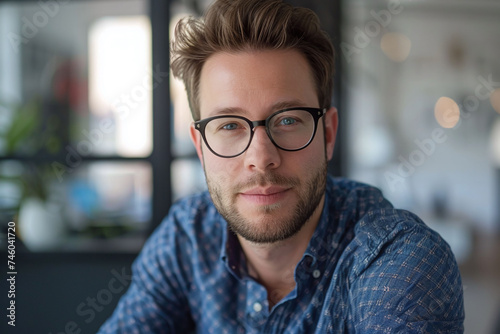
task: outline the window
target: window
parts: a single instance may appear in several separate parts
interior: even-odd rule
[[[161,187],[170,191],[169,185],[153,181],[153,175],[159,167],[153,153],[153,90],[168,88],[168,72],[166,67],[152,67],[152,33],[148,1],[141,0],[68,2],[62,1],[18,2],[9,1],[0,3],[0,34],[8,38],[1,38],[0,65],[0,116],[0,213],[2,225],[15,218],[18,223],[19,237],[30,250],[85,250],[108,249],[111,241],[127,241],[121,243],[123,250],[138,251],[147,235],[158,221],[153,202],[154,187]],[[165,196],[165,206],[169,206],[170,196]],[[158,142],[159,148],[169,144]]]

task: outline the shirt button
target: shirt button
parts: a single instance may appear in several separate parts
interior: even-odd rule
[[[253,308],[255,312],[260,312],[262,309],[262,305],[259,303],[257,302],[253,304]]]
[[[321,274],[320,270],[316,270],[318,269],[314,270],[312,274],[314,278],[319,278]]]

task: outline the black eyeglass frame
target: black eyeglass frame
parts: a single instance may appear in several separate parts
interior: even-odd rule
[[[264,120],[252,121],[242,116],[236,115],[220,115],[207,118],[194,122],[195,129],[199,131],[206,145],[212,153],[221,158],[234,158],[244,153],[250,145],[252,141],[254,133],[254,129],[258,126],[264,126],[268,137],[275,146],[282,150],[291,152],[305,149],[314,139],[317,129],[318,120],[327,112],[327,108],[298,107],[294,108],[288,108],[280,110],[270,115]],[[294,110],[301,110],[310,113],[314,120],[314,127],[312,135],[308,142],[300,148],[294,149],[287,149],[282,147],[275,142],[271,134],[268,126],[270,119],[281,113],[291,111]],[[206,139],[205,132],[206,125],[212,120],[222,118],[229,118],[227,117],[240,119],[248,123],[250,127],[250,138],[247,145],[240,153],[229,156],[221,155],[213,150]]]

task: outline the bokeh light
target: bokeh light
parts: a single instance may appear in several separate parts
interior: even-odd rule
[[[396,62],[402,62],[407,59],[410,53],[412,44],[409,38],[403,34],[399,33],[385,33],[382,38],[380,46],[382,50],[387,57],[392,60]]]
[[[457,103],[453,99],[446,97],[441,97],[436,103],[434,111],[436,120],[441,127],[446,128],[451,128],[455,127],[458,123],[460,119],[460,109]]]

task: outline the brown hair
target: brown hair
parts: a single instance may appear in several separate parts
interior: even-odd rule
[[[326,108],[330,107],[332,93],[334,69],[334,50],[328,35],[321,29],[317,15],[311,10],[304,8],[294,7],[279,0],[216,0],[201,19],[190,17],[180,20],[176,27],[174,38],[171,47],[171,66],[174,76],[181,79],[184,83],[188,96],[189,103],[194,120],[200,120],[199,91],[199,84],[202,67],[207,59],[212,55],[221,51],[232,52],[248,50],[281,49],[293,49],[299,51],[305,56],[309,63],[315,80],[319,103],[321,108]]]

